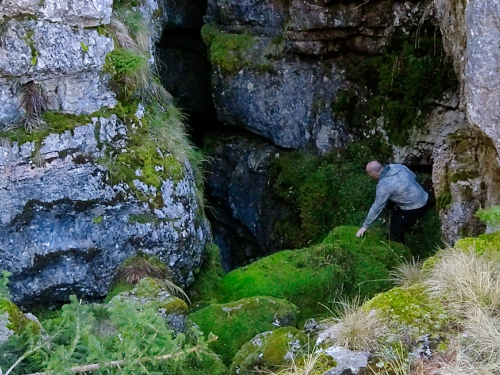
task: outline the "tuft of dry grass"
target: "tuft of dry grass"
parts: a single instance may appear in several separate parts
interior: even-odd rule
[[[122,281],[130,285],[135,286],[142,279],[148,277],[153,279],[160,283],[165,290],[171,295],[180,297],[189,302],[189,298],[185,292],[170,279],[170,276],[166,266],[161,263],[157,260],[144,254],[137,254],[137,255],[127,260],[117,271],[115,278],[115,282],[119,282]]]
[[[430,276],[426,284],[431,295],[436,298],[443,298],[453,307],[455,312],[466,318],[475,308],[489,310],[497,310],[500,306],[500,261],[497,254],[490,252],[479,254],[473,249],[466,250],[450,248],[442,251],[440,260],[430,272]]]
[[[424,282],[426,278],[426,272],[422,268],[422,262],[417,259],[413,258],[409,261],[401,262],[396,268],[389,273],[390,278],[393,283],[397,286],[406,287],[416,284]]]
[[[341,346],[354,350],[363,350],[370,349],[376,346],[377,340],[383,333],[385,329],[385,321],[377,315],[375,310],[367,311],[360,308],[361,304],[359,296],[350,302],[344,300],[337,303],[337,308],[333,312],[337,317],[328,319],[323,322],[329,327],[320,333],[320,338],[330,342],[334,345]]]

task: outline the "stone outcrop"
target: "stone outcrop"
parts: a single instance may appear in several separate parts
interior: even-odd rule
[[[97,160],[106,157],[106,152],[115,147],[126,149],[127,128],[113,115],[110,119],[93,117],[93,122],[75,128],[73,132],[50,135],[43,140],[39,149],[33,142],[0,146],[0,234],[0,267],[13,273],[10,286],[14,300],[19,303],[55,301],[65,301],[70,294],[84,295],[91,298],[104,296],[118,266],[127,258],[139,252],[155,255],[168,265],[175,281],[181,285],[186,285],[193,281],[193,271],[200,265],[205,243],[210,235],[208,225],[197,202],[194,178],[189,164],[185,164],[183,177],[177,181],[169,179],[163,180],[160,191],[140,181],[141,169],[135,172],[138,177],[131,187],[125,183],[112,183],[107,166],[98,165]]]
[[[214,100],[219,121],[244,128],[269,139],[280,147],[326,153],[336,148],[346,146],[350,139],[350,131],[343,120],[334,117],[332,105],[338,90],[346,88],[347,80],[340,52],[345,55],[352,53],[373,55],[383,53],[393,35],[407,35],[425,15],[425,8],[419,3],[385,1],[374,3],[351,2],[339,4],[326,1],[315,2],[295,0],[288,3],[281,1],[209,1],[205,34],[213,33],[207,37],[212,65],[212,81]]]
[[[227,272],[236,266],[244,264],[250,260],[272,253],[283,247],[283,239],[277,234],[276,225],[279,221],[291,213],[289,208],[273,194],[273,186],[270,171],[272,161],[280,156],[284,151],[264,139],[241,132],[223,131],[219,133],[211,133],[205,138],[209,146],[207,150],[211,160],[206,181],[208,198],[212,207],[208,212],[212,220],[212,228],[215,240],[221,250],[221,256]]]
[[[69,2],[48,1],[39,6],[39,2],[29,3],[8,1],[2,2],[0,11],[5,16],[14,17],[4,23],[0,31],[1,36],[0,51],[0,97],[3,104],[0,110],[0,129],[19,120],[24,113],[23,97],[27,90],[26,83],[31,82],[38,84],[47,101],[47,109],[78,114],[90,114],[103,107],[113,107],[116,103],[114,93],[109,90],[106,80],[101,73],[105,61],[105,57],[113,48],[113,39],[101,35],[95,30],[82,28],[110,23],[111,9],[111,0],[93,1],[76,0]],[[24,15],[34,15],[37,19],[23,18]]]
[[[500,166],[498,160],[498,154],[500,147],[498,134],[499,98],[498,80],[495,73],[500,63],[500,58],[497,41],[500,30],[498,22],[498,2],[435,0],[434,4],[443,34],[446,51],[453,59],[455,70],[460,82],[460,108],[463,113],[463,125],[440,146],[434,150],[435,158],[433,178],[435,183],[438,200],[445,238],[451,244],[459,238],[470,235],[476,235],[484,231],[484,227],[473,214],[480,207],[488,207],[500,203],[500,192],[498,188],[498,182],[500,178]]]

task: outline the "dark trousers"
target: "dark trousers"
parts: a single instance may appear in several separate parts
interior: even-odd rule
[[[420,208],[412,210],[402,210],[396,207],[390,223],[390,240],[402,243],[404,242],[404,235],[417,221],[420,218],[425,214],[426,209],[426,205]]]

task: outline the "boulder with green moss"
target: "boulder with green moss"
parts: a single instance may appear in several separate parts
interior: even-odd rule
[[[231,375],[252,375],[259,369],[275,370],[282,366],[287,364],[301,353],[308,344],[308,337],[302,332],[293,327],[282,327],[272,331],[262,332],[241,347],[234,357],[230,370]]]
[[[322,243],[303,249],[282,251],[261,259],[248,266],[230,272],[223,279],[223,301],[233,301],[247,297],[264,295],[288,300],[298,306],[301,312],[301,321],[328,311],[322,305],[331,305],[332,301],[343,295],[352,296],[370,297],[389,288],[388,276],[389,270],[410,254],[408,248],[398,243],[390,243],[377,231],[369,231],[364,238],[356,238],[357,227],[342,226],[334,229]]]
[[[172,294],[172,290],[169,291],[167,287],[159,281],[151,278],[143,278],[138,282],[137,286],[128,291],[124,291],[120,292],[110,299],[110,304],[115,300],[125,301],[129,300],[137,302],[142,306],[156,308],[161,315],[167,320],[170,327],[176,332],[183,332],[185,327],[188,309],[186,302]]]
[[[404,288],[400,286],[383,293],[379,294],[369,301],[364,304],[362,308],[366,310],[370,310],[375,309],[380,315],[388,320],[388,325],[395,327],[405,327],[410,334],[415,338],[425,334],[437,334],[449,324],[451,317],[447,314],[445,309],[440,300],[434,299],[428,294],[422,285],[418,284]]]
[[[297,307],[288,301],[267,297],[252,297],[224,304],[214,304],[190,314],[189,318],[198,325],[205,334],[214,333],[219,339],[209,345],[218,354],[226,365],[230,364],[235,354],[241,346],[260,333],[286,326],[295,326],[299,312]]]
[[[6,341],[13,334],[18,333],[22,333],[26,327],[32,320],[28,319],[14,303],[5,298],[0,298],[0,345]]]

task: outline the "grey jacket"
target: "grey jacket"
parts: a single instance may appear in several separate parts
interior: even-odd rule
[[[377,218],[385,206],[388,200],[390,200],[403,210],[411,210],[421,208],[427,203],[428,195],[421,186],[415,179],[416,175],[405,166],[400,164],[388,164],[384,169],[379,177],[376,189],[376,196],[375,201],[370,209],[362,227],[369,227]]]

